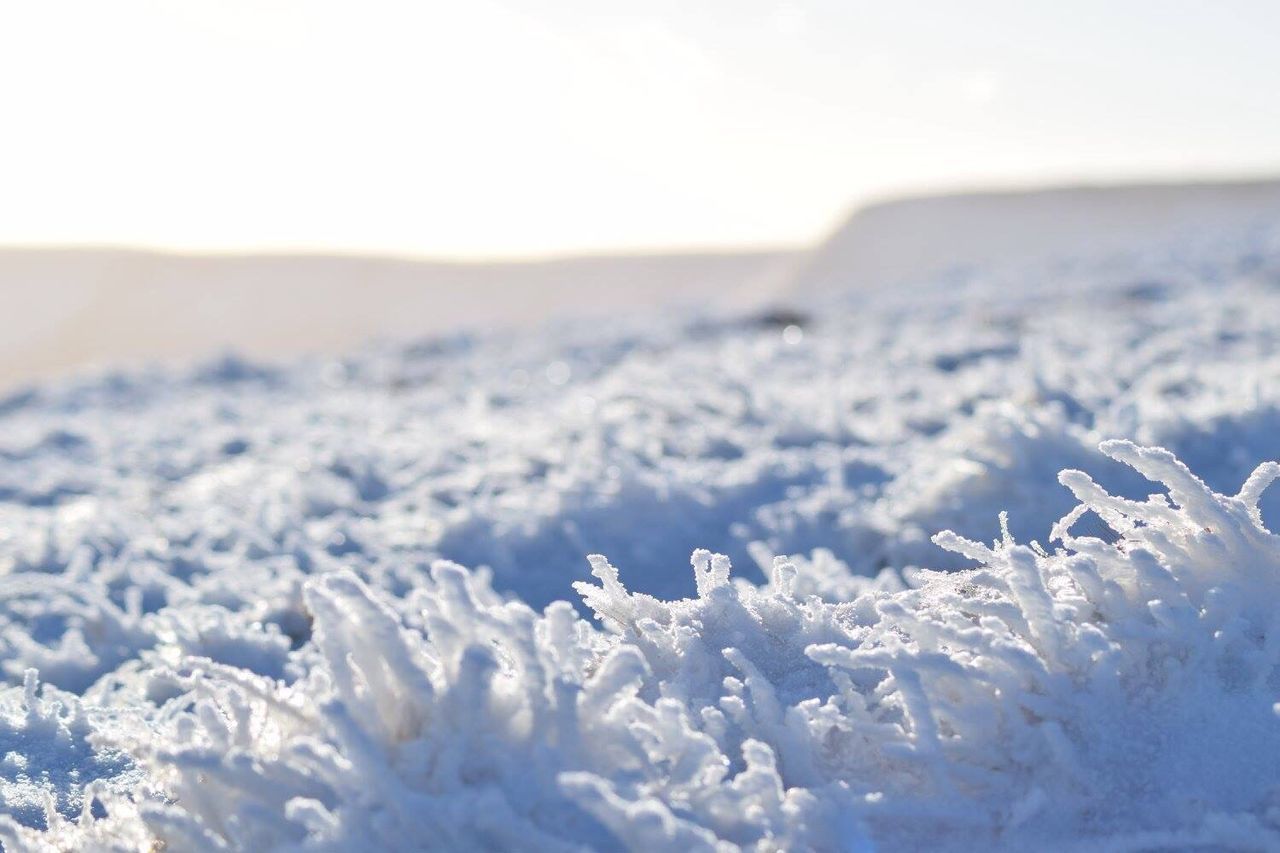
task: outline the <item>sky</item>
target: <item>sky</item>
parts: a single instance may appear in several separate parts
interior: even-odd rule
[[[0,0],[0,244],[103,244],[206,251],[293,250],[489,258],[623,251],[804,244],[818,239],[859,203],[900,193],[1089,180],[1280,173],[1280,4],[1269,2],[1125,2],[764,0],[416,0]]]

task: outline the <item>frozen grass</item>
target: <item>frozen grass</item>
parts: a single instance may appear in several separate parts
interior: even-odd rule
[[[1280,846],[1280,610],[1276,497],[1265,492],[1280,454],[1280,255],[1264,234],[1084,267],[946,277],[909,292],[847,296],[760,321],[567,325],[556,334],[447,339],[274,368],[228,358],[187,373],[133,372],[41,386],[0,401],[0,660],[0,789],[4,848],[331,849],[1275,849]]]

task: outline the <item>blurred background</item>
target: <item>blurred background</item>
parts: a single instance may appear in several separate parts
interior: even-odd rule
[[[1280,214],[1280,108],[1280,6],[1267,2],[948,2],[471,0],[467,3],[309,0],[63,0],[26,3],[0,1],[0,288],[0,389],[83,366],[198,358],[232,348],[263,359],[349,347],[369,339],[536,326],[567,316],[648,310],[748,311],[837,287],[889,287],[959,265],[1113,252],[1140,242]]]

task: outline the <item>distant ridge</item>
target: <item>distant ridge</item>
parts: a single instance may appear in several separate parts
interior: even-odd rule
[[[1237,181],[1067,186],[1028,190],[985,191],[905,198],[876,203],[858,209],[801,264],[786,295],[798,300],[831,289],[887,287],[923,279],[960,267],[1022,264],[1064,258],[1087,260],[1208,232],[1238,230],[1255,222],[1280,218],[1280,179]]]
[[[9,322],[0,338],[0,388],[77,367],[207,357],[228,349],[263,358],[346,351],[371,338],[403,340],[446,333],[534,326],[552,320],[663,310],[737,314],[786,305],[803,310],[810,299],[835,290],[896,287],[962,268],[992,269],[1057,260],[1087,261],[1173,241],[1239,232],[1253,224],[1280,220],[1280,180],[1090,185],[909,197],[862,206],[815,248],[613,255],[485,263],[339,255],[196,255],[100,248],[0,248],[0,292]]]
[[[0,293],[9,323],[0,339],[0,386],[79,366],[207,357],[229,348],[254,357],[285,357],[310,352],[344,352],[372,338],[408,340],[420,336],[532,326],[550,320],[668,308],[731,310],[740,294],[784,280],[799,254],[786,250],[602,256],[530,261],[475,263],[335,255],[191,255],[116,249],[0,249]]]

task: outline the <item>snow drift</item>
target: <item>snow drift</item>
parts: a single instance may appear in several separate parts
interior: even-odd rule
[[[32,387],[0,401],[0,626],[0,836],[6,849],[529,849],[550,850],[1273,849],[1280,845],[1280,616],[1280,557],[1274,481],[1280,472],[1280,247],[1268,231],[1075,268],[945,277],[904,292],[830,297],[789,316],[564,326],[555,337],[516,334],[442,339],[271,368],[228,357],[186,372],[130,371]]]

